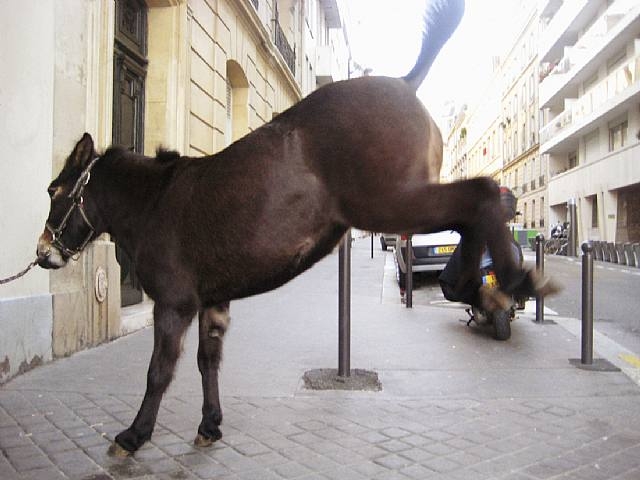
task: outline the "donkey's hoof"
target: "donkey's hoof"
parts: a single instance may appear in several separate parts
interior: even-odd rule
[[[216,441],[212,438],[206,437],[202,434],[198,433],[194,440],[194,445],[197,447],[206,448],[204,447],[209,447]]]
[[[124,448],[116,442],[114,441],[110,446],[107,453],[110,457],[124,458],[132,456],[134,452],[129,451]]]
[[[218,440],[222,439],[222,433],[219,428],[217,426],[208,429],[203,433],[203,429],[199,427],[197,435],[194,440],[195,446],[200,447],[208,447]]]
[[[510,307],[512,302],[509,296],[505,294],[498,289],[489,287],[486,285],[482,285],[479,290],[479,294],[482,307],[485,311],[492,312],[500,310],[506,310]]]

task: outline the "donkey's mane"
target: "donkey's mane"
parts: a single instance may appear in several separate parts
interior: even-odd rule
[[[156,157],[159,162],[164,163],[169,163],[174,161],[180,158],[180,153],[176,151],[172,150],[168,150],[161,147],[159,147],[156,152]]]
[[[148,167],[154,165],[169,165],[177,160],[181,157],[177,151],[169,150],[160,147],[156,152],[156,157],[149,157],[135,152],[127,148],[120,146],[111,146],[103,153],[103,158],[110,162],[122,162],[134,166],[142,165]]]

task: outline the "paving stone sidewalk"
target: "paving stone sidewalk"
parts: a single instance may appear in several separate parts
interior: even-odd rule
[[[377,249],[374,260],[369,259],[368,240],[355,242],[353,254],[352,367],[378,371],[382,392],[308,391],[300,381],[305,370],[337,366],[336,256],[331,256],[297,280],[274,292],[232,304],[232,325],[227,336],[221,376],[224,439],[208,449],[193,446],[201,406],[200,380],[195,361],[196,333],[192,328],[185,341],[185,350],[173,384],[163,401],[153,437],[133,458],[114,459],[106,455],[111,439],[131,422],[141,401],[152,340],[150,329],[36,369],[0,387],[0,479],[192,479],[257,480],[294,479],[316,480],[403,479],[640,479],[640,387],[622,372],[589,372],[573,368],[567,360],[580,354],[580,339],[560,324],[540,326],[523,317],[515,321],[511,340],[497,343],[488,332],[465,327],[461,308],[419,307],[410,310],[386,300],[383,286],[386,256]]]

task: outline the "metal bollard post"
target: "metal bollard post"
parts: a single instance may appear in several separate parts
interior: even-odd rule
[[[413,279],[412,264],[412,236],[408,234],[406,244],[406,284],[406,308],[412,308]]]
[[[339,250],[339,311],[338,352],[339,356],[338,363],[338,376],[343,377],[350,377],[350,321],[351,267],[351,230],[348,230],[343,238]]]
[[[581,364],[590,365],[593,363],[593,248],[590,243],[584,242],[581,247],[583,252],[582,263],[582,335]]]
[[[371,232],[371,252],[370,250],[371,259],[375,258],[374,257],[374,232]]]
[[[544,274],[544,242],[545,238],[543,234],[539,233],[535,238],[536,256],[536,270],[538,274],[542,277]],[[536,323],[544,323],[544,296],[538,295],[536,298]]]

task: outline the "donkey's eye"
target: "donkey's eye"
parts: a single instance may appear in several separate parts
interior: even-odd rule
[[[58,190],[58,189],[59,188],[51,186],[53,187],[49,187],[47,190],[49,197],[52,199]]]

